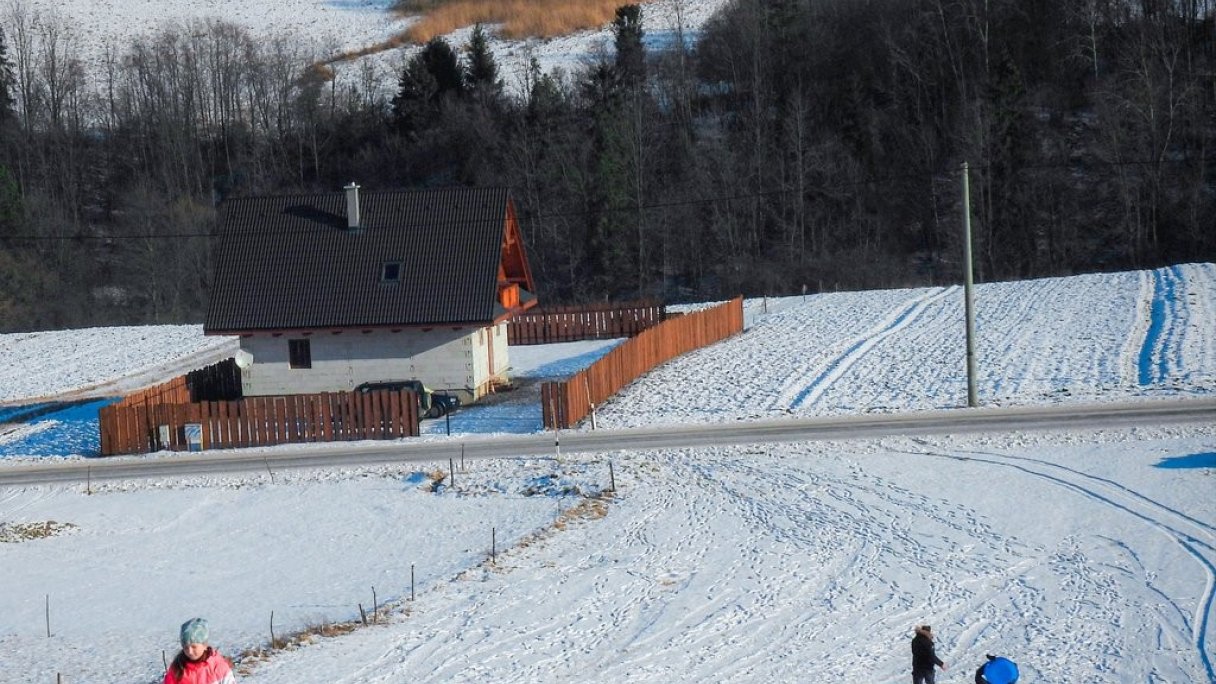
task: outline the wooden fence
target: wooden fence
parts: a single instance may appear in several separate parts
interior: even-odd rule
[[[743,327],[742,298],[737,298],[716,307],[670,319],[622,343],[595,363],[564,381],[543,383],[541,390],[544,427],[551,429],[567,429],[592,412],[592,406],[601,404],[630,382],[657,366],[684,353],[709,345],[742,331]]]
[[[515,317],[507,323],[508,345],[530,345],[598,339],[609,339],[634,336],[663,322],[666,316],[664,306],[653,300],[627,303],[608,303],[549,308],[529,311]]]
[[[207,401],[222,401],[235,400],[241,398],[242,394],[241,371],[234,358],[229,358],[206,367],[192,371],[185,376],[187,386],[190,393],[190,401],[194,402]]]
[[[123,399],[111,405],[115,407],[155,406],[163,404],[182,404],[191,402],[189,387],[187,381],[187,376],[179,376],[167,382],[126,395]]]
[[[181,381],[181,388],[185,387],[184,377],[157,388],[153,388],[100,410],[101,455],[148,453],[160,450],[184,451],[193,448],[209,449],[265,446],[289,443],[390,439],[419,435],[419,420],[416,397],[409,391],[345,392],[248,398],[232,401],[200,402],[166,401],[177,389],[161,389]]]

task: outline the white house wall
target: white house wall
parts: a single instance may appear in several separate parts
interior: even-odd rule
[[[493,327],[493,332],[495,336],[493,345],[494,365],[495,375],[503,379],[507,379],[509,367],[508,339],[507,326],[507,322],[503,322]]]
[[[368,332],[346,331],[339,333],[321,332],[310,335],[254,336],[241,338],[243,392],[245,396],[299,394],[350,390],[360,383],[385,380],[418,379],[433,389],[458,391],[464,401],[471,401],[481,395],[492,378],[490,374],[489,335],[496,335],[492,343],[495,375],[504,380],[508,364],[505,323],[486,329],[448,329],[388,331],[378,330]],[[287,343],[293,339],[309,339],[312,368],[290,368]]]

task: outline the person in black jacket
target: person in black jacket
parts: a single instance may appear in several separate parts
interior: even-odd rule
[[[935,666],[941,667],[944,672],[946,664],[936,656],[931,629],[930,625],[923,625],[915,628],[915,635],[911,641],[912,661],[912,672],[913,684],[935,684]]]

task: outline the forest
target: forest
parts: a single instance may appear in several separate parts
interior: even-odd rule
[[[647,6],[623,5],[614,14],[611,46],[570,71],[504,73],[480,25],[465,46],[436,38],[401,54],[395,74],[335,63],[316,47],[285,38],[261,40],[220,18],[164,31],[106,55],[103,69],[89,69],[71,49],[74,27],[8,10],[0,29],[0,332],[92,326],[202,322],[207,307],[210,239],[226,197],[338,191],[354,179],[366,190],[474,185],[509,186],[515,199],[542,305],[653,297],[667,303],[749,296],[962,283],[964,226],[969,223],[976,283],[1216,260],[1216,0],[734,0],[698,31],[646,36],[642,21]],[[963,165],[968,167],[969,222],[963,204]]]

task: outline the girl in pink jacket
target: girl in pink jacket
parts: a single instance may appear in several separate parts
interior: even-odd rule
[[[208,624],[203,618],[194,618],[183,624],[180,631],[182,650],[170,665],[165,675],[164,684],[235,684],[235,679],[229,662],[215,649],[208,645]]]

